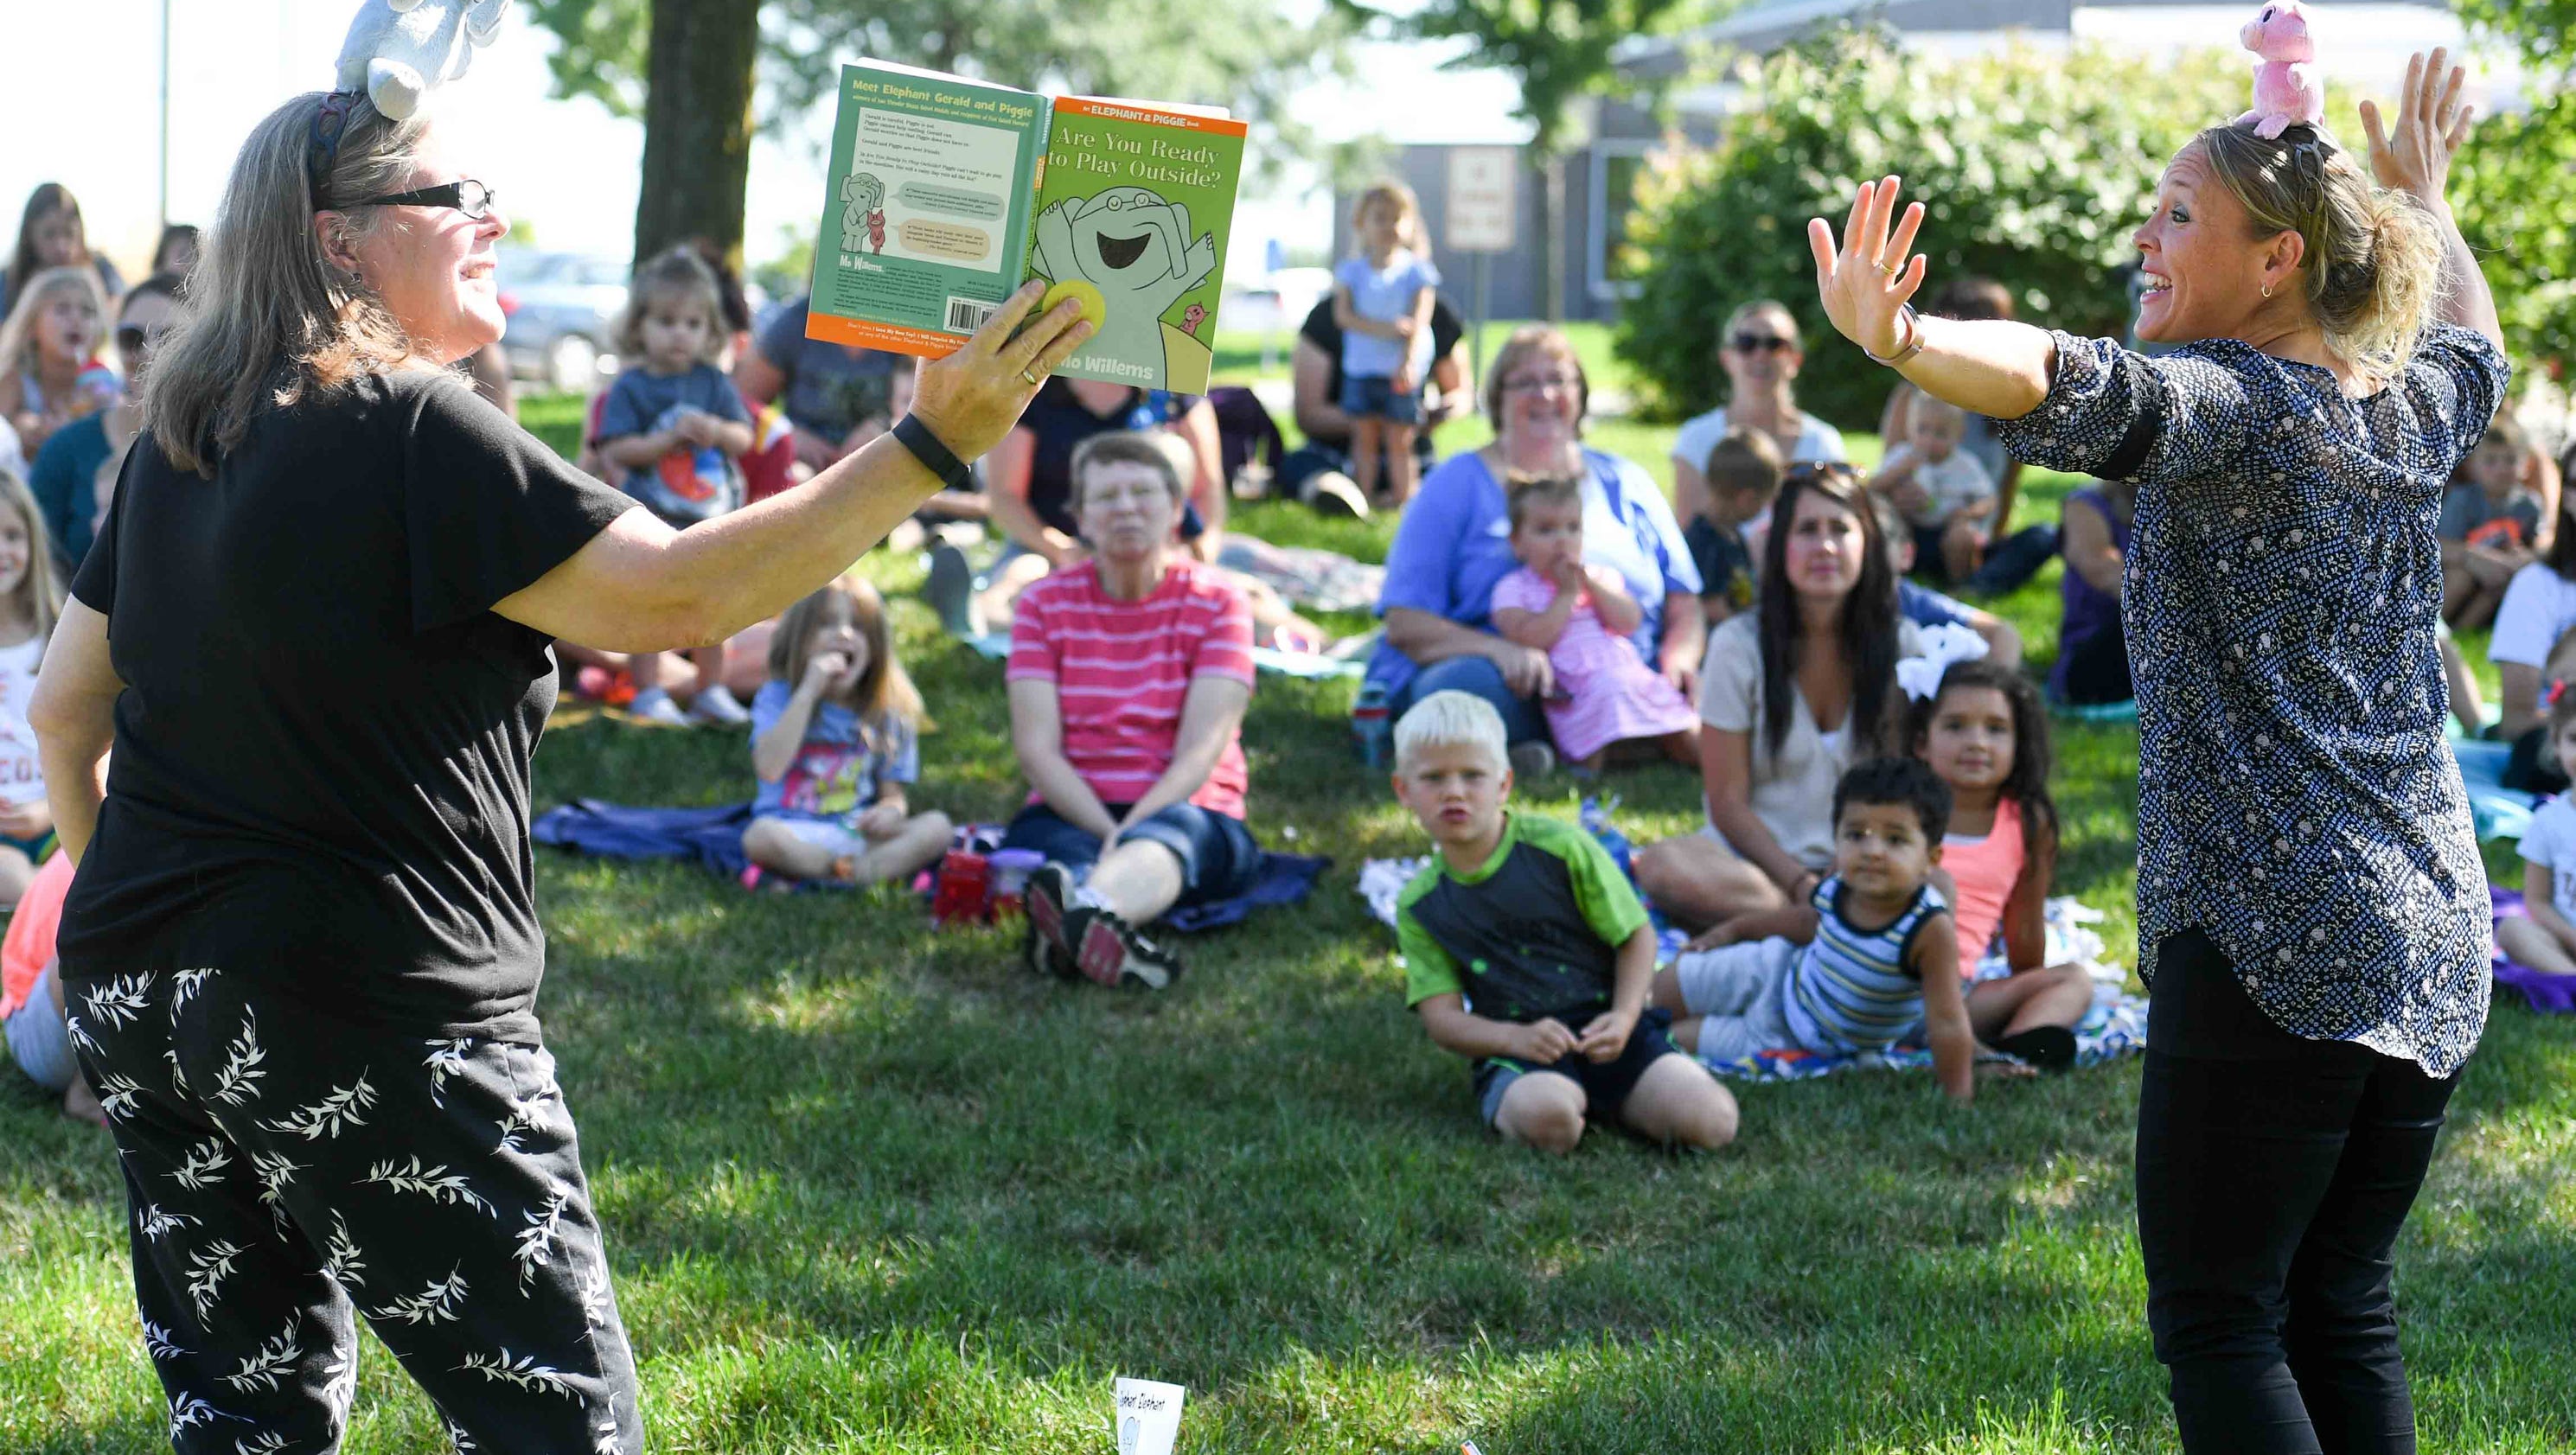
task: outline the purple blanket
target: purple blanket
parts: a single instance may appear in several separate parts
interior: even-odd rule
[[[2520,992],[2536,1013],[2576,1013],[2576,977],[2547,974],[2509,961],[2498,948],[2494,961],[2494,977],[2497,984]],[[2497,918],[2524,914],[2524,899],[2520,892],[2490,885],[2490,890]]]

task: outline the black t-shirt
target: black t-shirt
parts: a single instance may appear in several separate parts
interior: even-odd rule
[[[69,979],[207,967],[274,987],[357,1023],[407,1034],[531,1039],[544,955],[528,841],[530,757],[556,696],[551,639],[488,610],[574,554],[634,502],[581,474],[450,376],[408,372],[263,412],[210,479],[177,473],[148,434],[137,442],[72,594],[107,616],[111,662],[121,678],[106,804],[64,913],[59,949]]]
[[[1071,508],[1071,466],[1074,453],[1084,441],[1103,433],[1156,428],[1181,417],[1196,402],[1194,396],[1132,388],[1106,414],[1093,411],[1062,377],[1050,377],[1033,398],[1018,422],[1033,435],[1027,501],[1043,523],[1072,537],[1079,533]],[[1203,532],[1196,506],[1186,504],[1178,534],[1191,540]]]
[[[1342,364],[1343,330],[1334,322],[1333,301],[1328,295],[1311,310],[1300,330],[1300,337],[1317,345],[1331,362],[1325,395],[1326,401],[1338,405],[1344,382]],[[1431,322],[1433,344],[1432,357],[1435,362],[1447,358],[1463,336],[1464,322],[1447,301],[1435,293]],[[1347,447],[1348,437],[1334,439],[1315,439],[1310,442],[1338,447]],[[1427,440],[1429,431],[1419,431],[1416,438]]]

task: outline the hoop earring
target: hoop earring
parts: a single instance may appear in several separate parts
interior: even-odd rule
[[[2266,284],[2261,286],[2261,296],[2268,300],[2272,295],[2273,291],[2271,285]]]

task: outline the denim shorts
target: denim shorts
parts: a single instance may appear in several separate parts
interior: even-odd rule
[[[1410,426],[1419,424],[1421,417],[1421,398],[1419,390],[1396,392],[1393,379],[1385,376],[1354,376],[1345,378],[1339,402],[1343,412],[1355,417],[1376,417],[1392,423]]]
[[[1173,805],[1126,829],[1123,838],[1155,843],[1169,850],[1180,861],[1184,887],[1175,908],[1232,899],[1248,890],[1258,874],[1263,851],[1240,819],[1185,803]],[[1010,822],[1002,847],[1033,850],[1081,875],[1098,860],[1101,838],[1063,818],[1045,804],[1031,804]],[[1111,817],[1123,819],[1128,805],[1105,805]]]
[[[26,1003],[8,1017],[3,1029],[10,1054],[25,1075],[45,1089],[59,1093],[68,1088],[78,1073],[78,1064],[66,1030],[64,1018],[53,1003],[52,988],[60,969],[49,965],[37,977]]]

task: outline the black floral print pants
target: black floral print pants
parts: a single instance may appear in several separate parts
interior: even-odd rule
[[[110,1120],[128,1190],[136,1296],[148,1351],[169,1399],[171,1442],[180,1455],[299,1455],[336,1450],[355,1388],[358,1312],[437,1405],[458,1452],[639,1452],[642,1440],[632,1360],[617,1311],[568,1113],[541,1046],[365,1032],[217,968],[92,979],[69,987],[67,1027]]]

